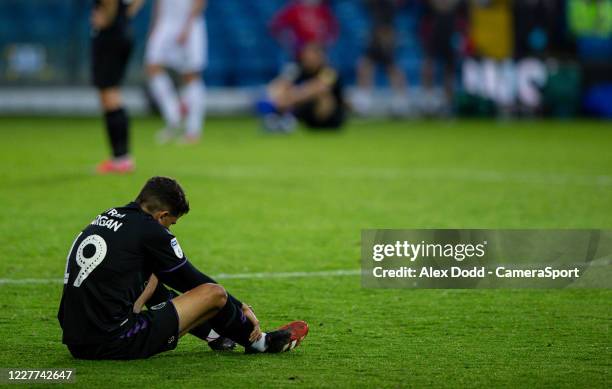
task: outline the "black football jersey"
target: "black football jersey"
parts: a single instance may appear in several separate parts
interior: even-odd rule
[[[113,20],[110,25],[101,31],[96,31],[95,34],[103,34],[104,36],[119,35],[123,35],[131,33],[129,22],[129,18],[127,12],[129,5],[132,1],[130,0],[116,0],[118,3],[117,7],[117,11]],[[94,8],[100,7],[101,0],[94,0]]]
[[[64,279],[64,288],[58,314],[58,318],[63,331],[63,342],[67,344],[97,344],[118,338],[131,324],[134,318],[133,304],[143,291],[147,281],[152,273],[158,274],[173,270],[185,264],[187,259],[174,235],[167,229],[142,210],[137,203],[131,203],[123,207],[112,208],[98,215],[75,239],[68,254]]]

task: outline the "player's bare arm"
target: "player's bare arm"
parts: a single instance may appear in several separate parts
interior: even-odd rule
[[[330,92],[331,90],[331,84],[325,80],[317,79],[313,79],[300,86],[287,89],[285,94],[278,101],[278,105],[281,110],[290,109],[295,106],[313,99]]]
[[[305,82],[301,85],[297,86],[292,85],[290,81],[283,77],[279,77],[270,84],[269,89],[270,96],[272,97],[281,111],[289,110],[302,103],[307,102],[320,96],[330,93],[335,79],[331,76],[321,76]]]
[[[144,291],[142,293],[134,303],[133,312],[136,313],[140,313],[147,302],[149,301],[158,285],[158,280],[155,275],[151,275],[148,281]]]
[[[135,17],[141,9],[144,4],[145,0],[133,0],[127,10],[127,16],[131,18]]]
[[[183,28],[177,38],[177,43],[181,45],[185,44],[190,32],[194,21],[198,16],[202,14],[207,4],[207,0],[193,0],[192,8],[188,18]]]
[[[91,23],[94,28],[98,30],[101,30],[109,26],[112,22],[117,14],[119,3],[118,5],[119,0],[102,0],[99,5],[100,6],[94,8],[91,15]]]

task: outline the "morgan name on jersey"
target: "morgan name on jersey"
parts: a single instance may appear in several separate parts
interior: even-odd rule
[[[105,227],[116,232],[122,227],[123,223],[116,219],[123,219],[126,215],[120,213],[113,208],[100,215],[96,216],[96,218],[89,224],[98,226]]]

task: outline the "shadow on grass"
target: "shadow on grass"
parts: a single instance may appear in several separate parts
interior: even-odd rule
[[[175,361],[182,365],[191,361],[195,363],[206,363],[208,362],[216,364],[227,362],[233,363],[241,360],[248,364],[258,361],[282,358],[282,359],[299,357],[303,354],[296,352],[276,354],[245,354],[242,349],[238,350],[221,352],[204,349],[200,351],[188,350],[175,350],[161,353],[146,359],[124,360],[93,360],[77,359],[72,357],[67,349],[63,348],[58,354],[58,358],[54,359],[52,364],[59,367],[84,368],[92,368],[98,365],[104,364],[104,366],[125,366],[126,363],[136,367],[149,366],[152,362],[156,365],[162,362],[171,362],[172,367]]]

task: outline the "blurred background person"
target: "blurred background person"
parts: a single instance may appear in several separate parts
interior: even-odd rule
[[[612,0],[568,0],[567,8],[570,31],[575,39],[577,52],[580,63],[578,73],[583,94],[582,99],[582,107],[585,113],[610,119],[612,118]]]
[[[445,106],[442,110],[448,112],[452,105],[456,80],[455,74],[457,57],[454,39],[456,32],[461,31],[460,14],[462,2],[458,0],[427,0],[424,5],[425,14],[422,23],[422,39],[424,50],[424,57],[422,62],[421,73],[422,85],[425,91],[424,102],[431,101],[436,78],[436,69],[438,65],[441,69],[445,96]]]
[[[91,15],[92,38],[91,47],[91,60],[93,85],[97,88],[100,102],[103,111],[105,126],[112,152],[112,156],[98,165],[96,171],[101,174],[114,173],[127,173],[133,171],[134,163],[129,153],[129,117],[123,105],[120,87],[132,52],[133,42],[130,20],[138,11],[143,3],[139,0],[96,0]]]
[[[486,57],[496,60],[504,60],[512,57],[514,49],[514,30],[512,6],[511,0],[469,0],[469,32],[471,55]]]
[[[569,36],[567,32],[564,0],[524,0],[514,2],[513,8],[514,18],[514,58],[519,59],[529,57],[541,57],[554,55],[563,57],[573,53],[572,43],[568,40]]]
[[[474,57],[483,59],[484,64],[481,78],[473,81],[481,85],[486,94],[494,101],[498,112],[504,116],[510,115],[514,109],[515,101],[514,90],[512,57],[514,53],[514,17],[511,0],[469,0],[469,54]]]
[[[363,91],[374,96],[371,113],[390,117],[393,96],[403,94],[405,80],[421,80],[424,91],[408,101],[407,117],[422,111],[432,115],[444,114],[443,103],[452,101],[458,115],[536,114],[575,115],[582,113],[604,114],[608,99],[597,98],[609,82],[611,49],[610,18],[612,1],[554,0],[404,0],[399,7],[395,1],[240,0],[209,2],[206,9],[206,30],[196,35],[202,39],[207,86],[191,82],[191,78],[204,76],[183,67],[192,60],[166,65],[167,51],[192,56],[195,51],[173,43],[187,22],[178,23],[171,34],[157,31],[160,24],[174,24],[157,21],[147,49],[144,44],[155,2],[145,2],[145,7],[131,23],[136,37],[134,49],[139,61],[145,59],[155,45],[162,54],[150,61],[150,81],[139,62],[125,69],[125,54],[103,54],[124,45],[123,53],[128,52],[130,33],[120,39],[107,39],[111,31],[125,31],[130,29],[110,27],[91,40],[88,19],[93,1],[67,0],[42,1],[21,0],[0,2],[0,36],[0,84],[16,89],[0,91],[0,111],[29,114],[34,110],[43,113],[99,115],[101,101],[114,155],[100,167],[104,171],[120,165],[122,157],[129,161],[127,142],[127,114],[119,108],[127,107],[132,115],[151,114],[147,95],[141,92],[143,83],[156,85],[156,101],[171,100],[170,104],[159,103],[169,128],[182,130],[189,120],[186,109],[181,110],[181,97],[187,105],[201,97],[209,103],[196,103],[192,118],[204,118],[204,114],[248,114],[259,92],[254,87],[266,84],[278,74],[279,58],[286,58],[269,32],[290,47],[291,59],[295,61],[303,42],[316,42],[325,48],[330,63],[349,87],[357,87],[350,95],[354,107],[359,108],[354,97]],[[86,89],[91,67],[95,68],[96,84],[104,78],[100,69],[113,67],[126,72],[123,101],[117,104],[118,88],[100,84],[100,98],[92,97],[95,91]],[[117,25],[129,25],[123,15],[129,0],[97,0],[100,7],[117,4]],[[169,80],[175,74],[170,69],[179,70],[178,84],[190,85],[180,94]],[[184,0],[165,2],[171,13],[180,12]],[[600,109],[591,103],[585,113],[585,92],[601,105]],[[389,79],[391,93],[380,85],[380,77]],[[93,44],[92,61],[81,55]],[[104,10],[95,17],[96,23],[106,23]],[[188,125],[196,134],[201,125]],[[169,40],[171,49],[159,50]],[[199,23],[195,17],[191,25],[192,29]],[[208,42],[211,56],[206,54]]]
[[[164,144],[177,136],[183,125],[185,131],[183,139],[184,143],[196,143],[200,140],[205,112],[205,88],[201,75],[207,63],[207,32],[203,13],[206,6],[206,0],[156,0],[153,23],[146,49],[145,60],[150,90],[165,120],[165,128],[158,133],[157,140]],[[166,69],[172,69],[180,74],[182,85],[180,97]],[[182,111],[187,111],[184,123]]]
[[[324,50],[319,44],[311,42],[305,45],[300,52],[298,63],[287,65],[281,75],[269,84],[267,97],[263,100],[258,102],[258,111],[262,117],[264,127],[270,131],[291,131],[295,122],[295,118],[311,129],[330,130],[337,130],[344,124],[346,116],[342,82],[337,71],[328,64]]]
[[[401,115],[408,107],[406,75],[396,62],[395,53],[396,48],[395,17],[398,6],[401,2],[397,0],[365,0],[364,2],[372,18],[368,44],[365,53],[357,62],[357,79],[358,89],[354,102],[354,108],[357,113],[365,115],[369,113],[372,102],[372,94],[375,84],[375,75],[376,67],[380,66],[384,69],[393,92],[391,103],[392,114]]]
[[[544,113],[560,117],[572,116],[578,113],[578,108],[580,104],[580,79],[578,65],[575,59],[575,45],[567,27],[567,18],[564,0],[526,0],[513,3],[514,21],[514,61],[521,63],[518,79],[524,80],[523,74],[528,72],[531,76],[528,82],[519,82],[517,89],[520,103],[515,110],[516,114],[532,116],[536,114]],[[533,93],[528,86],[536,84],[540,93]],[[547,70],[544,62],[554,64],[553,68]]]
[[[293,55],[299,56],[300,50],[304,45],[311,43],[315,43],[323,47],[329,46],[337,39],[339,32],[339,25],[337,20],[327,2],[323,0],[296,0],[290,2],[273,16],[269,26],[272,35],[278,39],[280,43],[290,49]]]

